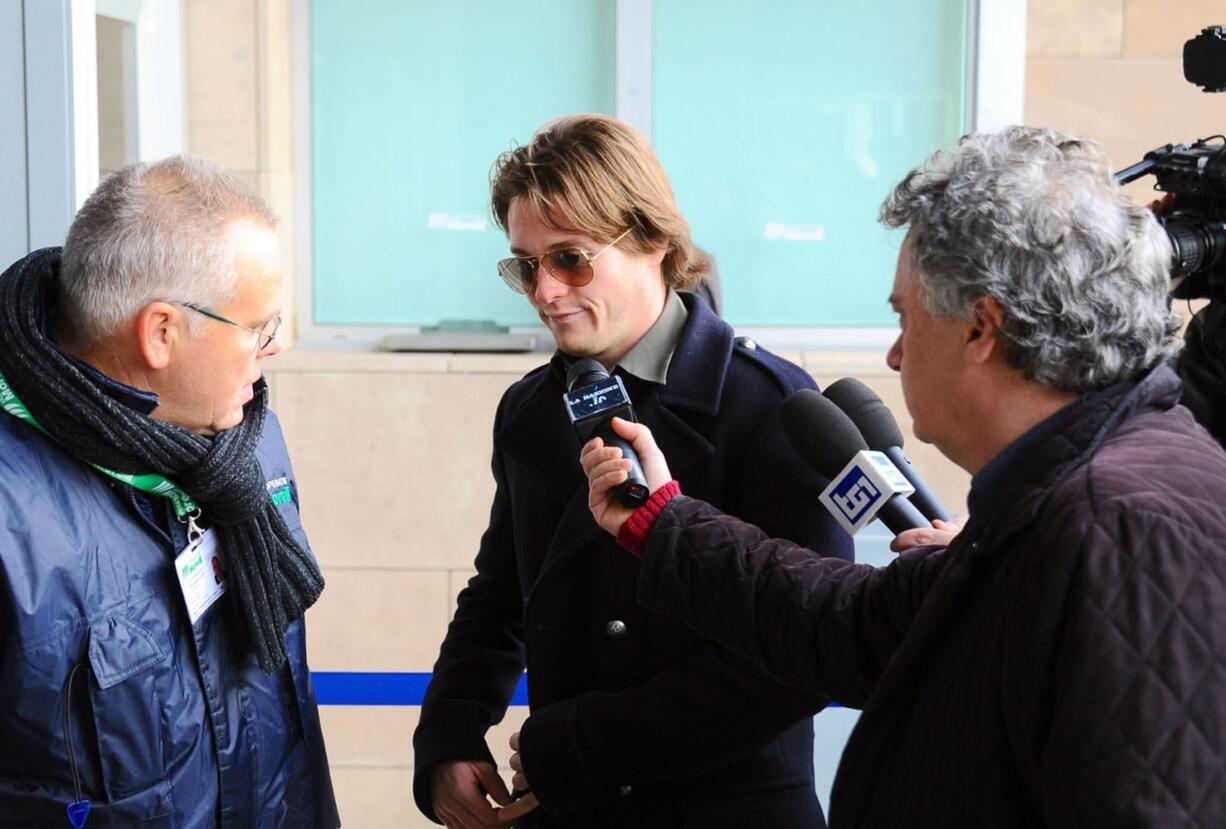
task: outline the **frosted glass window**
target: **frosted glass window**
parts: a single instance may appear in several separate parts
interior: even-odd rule
[[[738,324],[760,326],[894,326],[887,302],[899,240],[877,224],[877,211],[889,188],[935,149],[952,142],[964,131],[966,4],[962,0],[825,2],[776,0],[766,4],[724,0],[656,0],[654,145],[668,171],[697,243],[717,257],[727,317]]]
[[[700,245],[717,257],[727,319],[740,326],[894,326],[886,302],[898,241],[876,224],[877,209],[891,185],[935,148],[948,144],[964,131],[967,7],[965,0],[858,0],[854,3],[783,0],[755,4],[725,0],[654,0],[653,65],[653,140]],[[616,3],[612,0],[525,0],[512,4],[487,0],[311,0],[312,157],[315,325],[432,325],[446,319],[492,319],[506,326],[539,323],[526,302],[501,286],[493,263],[507,252],[506,239],[488,218],[488,174],[495,157],[551,117],[580,111],[615,112]]]
[[[506,236],[491,223],[488,206],[489,171],[496,156],[516,142],[525,143],[544,120],[573,112],[614,112],[615,5],[605,0],[412,0],[312,0],[311,33],[315,323],[321,325],[431,325],[445,319],[493,319],[503,324],[540,324],[526,301],[508,290],[497,276],[495,260],[507,255]]]

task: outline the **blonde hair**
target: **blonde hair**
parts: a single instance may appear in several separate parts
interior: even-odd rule
[[[566,116],[541,126],[527,146],[516,147],[498,156],[491,174],[491,205],[498,227],[509,233],[508,214],[512,200],[522,198],[551,228],[577,230],[599,242],[608,243],[630,228],[618,247],[638,254],[666,250],[661,267],[666,284],[677,290],[691,290],[701,284],[710,269],[710,258],[693,246],[688,224],[677,208],[669,181],[652,148],[638,132],[623,122],[597,113]]]

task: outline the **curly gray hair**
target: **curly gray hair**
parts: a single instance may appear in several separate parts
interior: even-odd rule
[[[1128,200],[1118,191],[1100,145],[1045,129],[1011,127],[997,133],[966,135],[955,149],[937,152],[896,186],[881,208],[880,221],[890,228],[909,226],[909,245],[928,310],[936,316],[966,318],[975,299],[993,297],[1005,310],[1003,329],[1009,364],[1032,380],[1070,393],[1089,393],[1138,374],[1179,351],[1179,316],[1171,311],[1168,293],[1171,246],[1150,210]]]

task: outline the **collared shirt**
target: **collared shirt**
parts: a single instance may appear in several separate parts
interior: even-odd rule
[[[677,292],[670,288],[661,315],[645,335],[626,355],[618,364],[622,370],[640,379],[663,385],[666,381],[668,368],[688,318],[689,313]]]
[[[994,517],[1005,510],[1009,504],[1014,482],[1020,479],[1027,463],[1037,447],[1059,431],[1062,423],[1075,411],[1080,409],[1087,398],[1083,398],[1064,407],[1033,427],[981,468],[972,478],[968,501],[969,512],[975,519],[977,525],[984,526]]]

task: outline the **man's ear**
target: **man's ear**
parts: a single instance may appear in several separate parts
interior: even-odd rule
[[[1001,333],[1005,317],[1004,309],[996,299],[986,296],[975,300],[971,307],[972,315],[966,328],[964,350],[968,361],[974,363],[986,363],[995,353],[1003,357],[1005,341]]]
[[[172,304],[156,300],[145,307],[136,315],[135,326],[139,352],[146,367],[151,370],[162,370],[168,366],[173,349],[182,332],[179,322],[182,318],[182,311]]]

